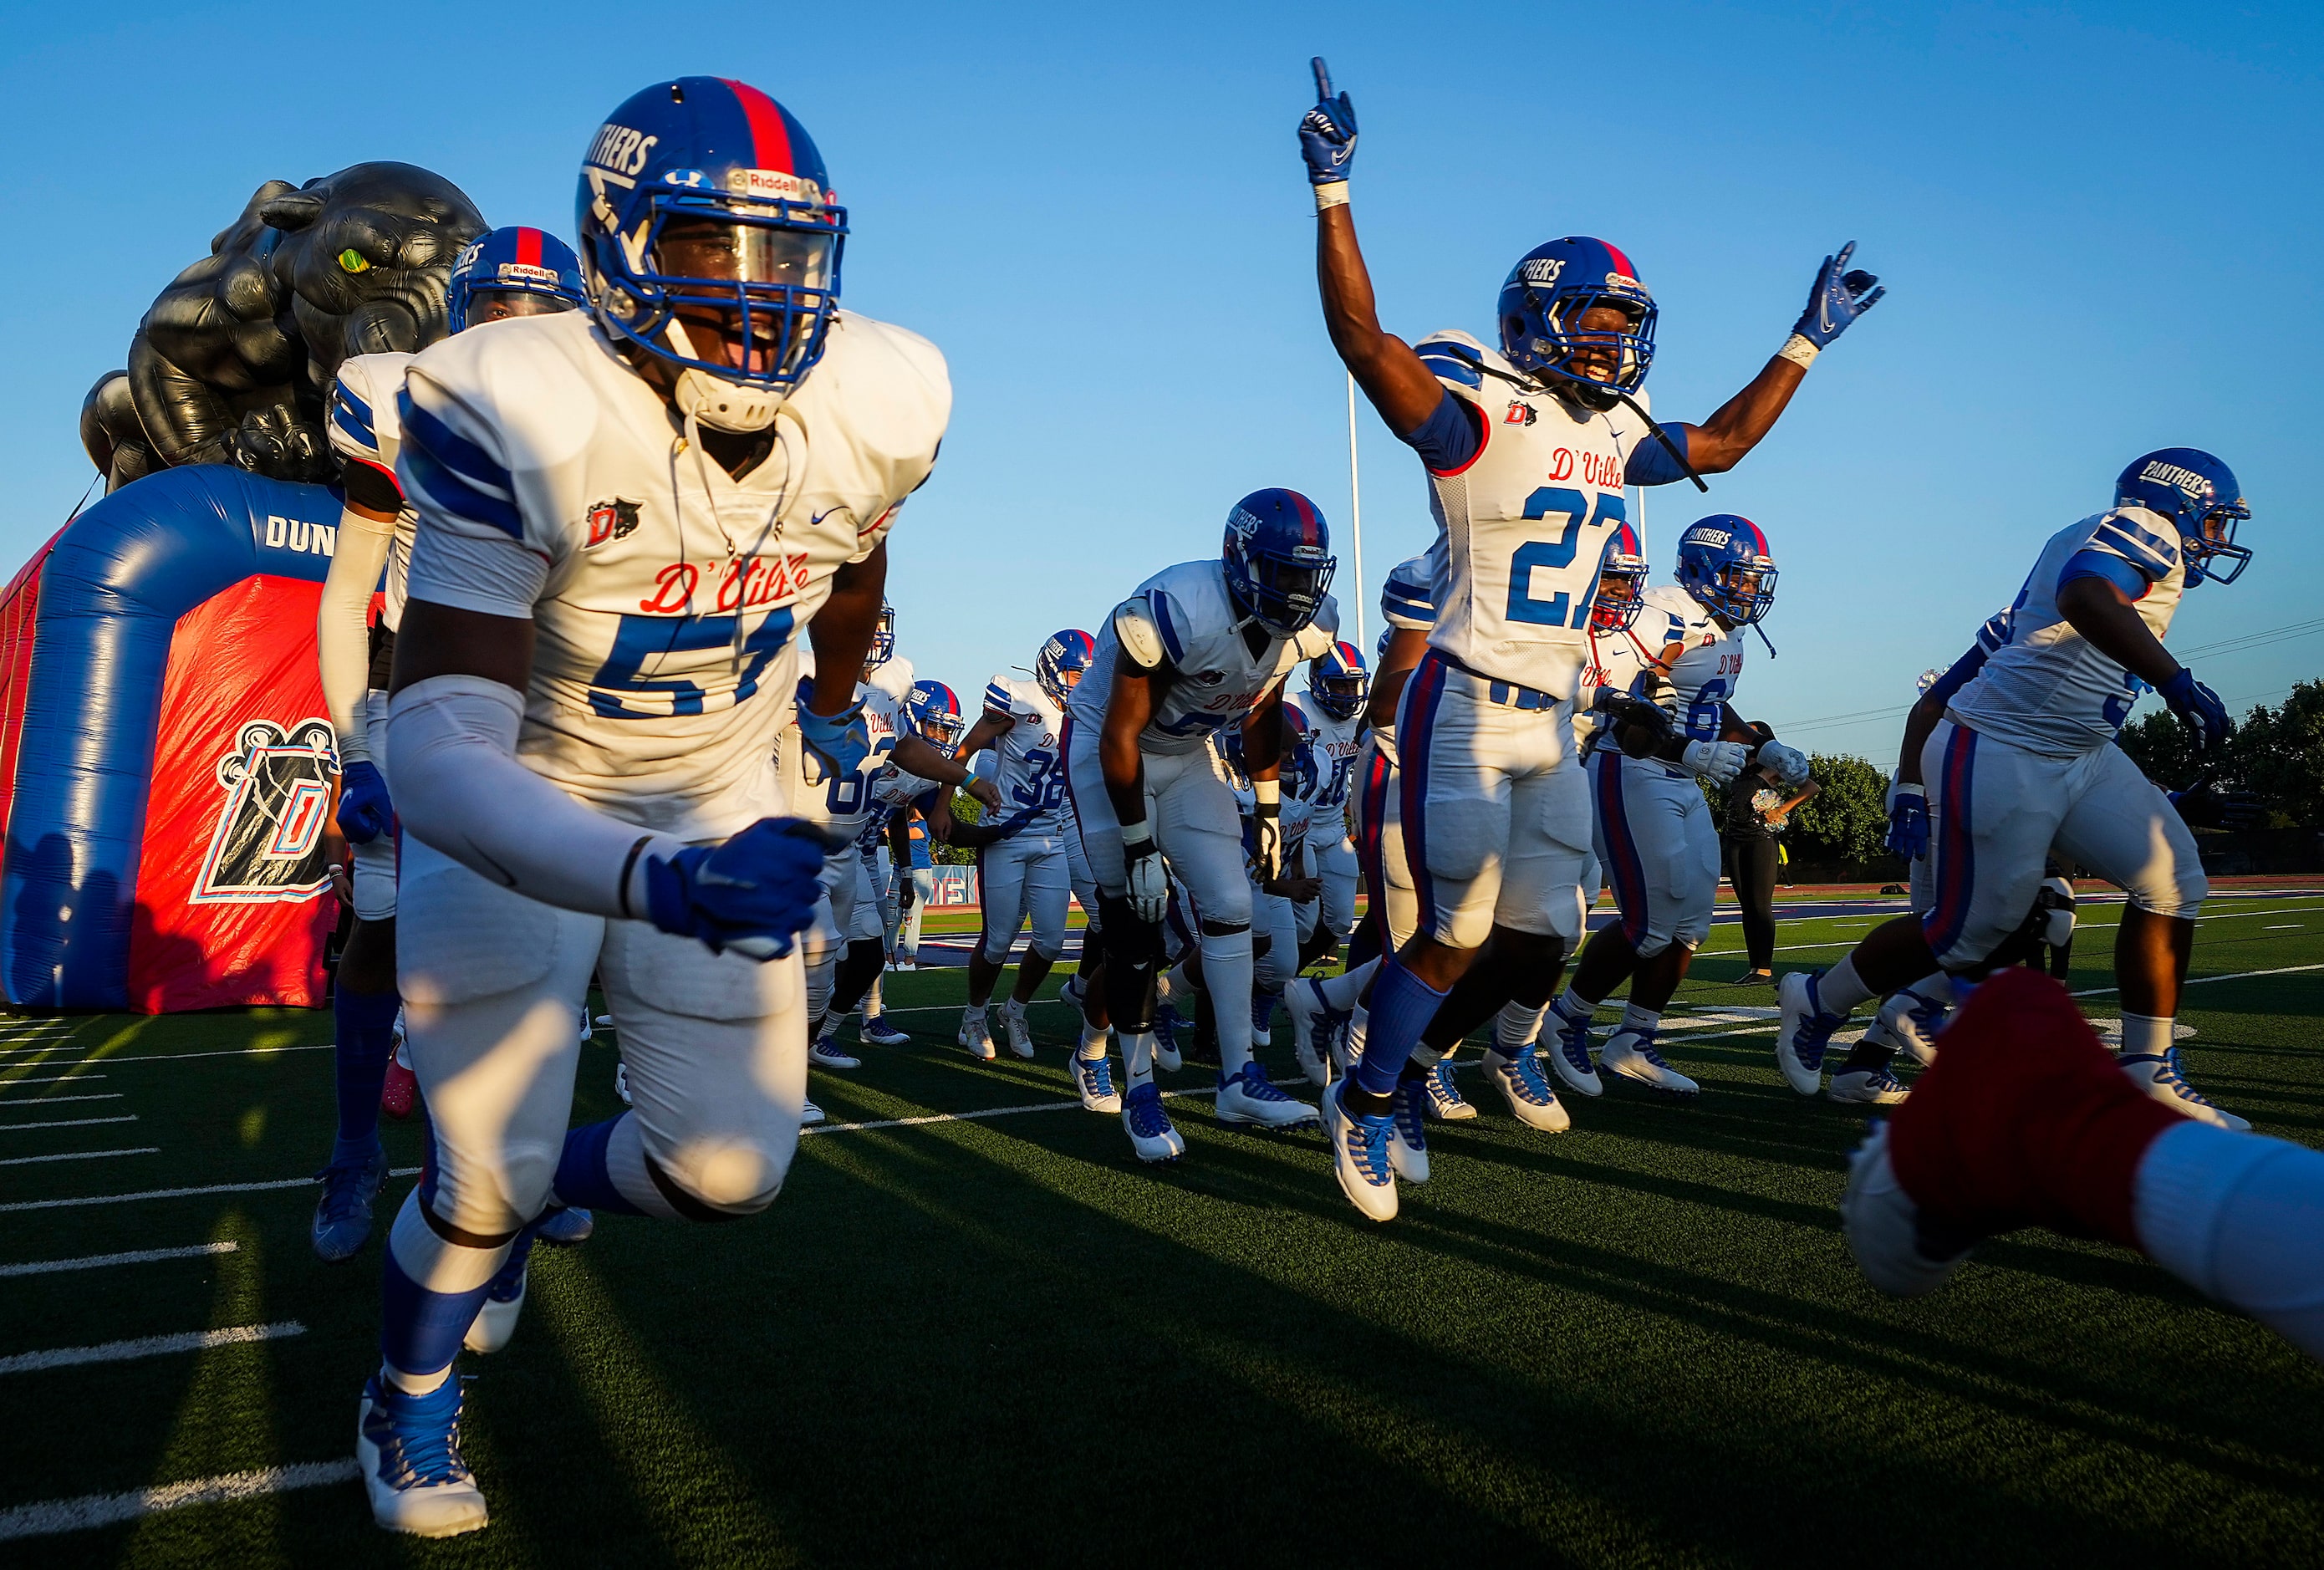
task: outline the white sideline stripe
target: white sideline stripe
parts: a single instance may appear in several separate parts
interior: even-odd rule
[[[2324,970],[2324,964],[2306,965],[2187,978],[2182,984],[2188,986],[2236,980]],[[2077,997],[2100,996],[2115,993],[2118,988],[2109,986],[2076,992],[2070,995]]]
[[[88,1095],[67,1095],[25,1098],[22,1101],[0,1101],[0,1106],[19,1106],[40,1107],[64,1104],[123,1098],[123,1093],[106,1093]]]
[[[102,1159],[160,1152],[160,1147],[143,1147],[96,1151],[71,1152],[0,1159],[0,1167],[73,1160]]]
[[[28,1077],[0,1080],[0,1091],[22,1085],[60,1084],[85,1082],[107,1077],[102,1074],[71,1075],[38,1078]],[[15,1067],[39,1067],[43,1065],[26,1064]],[[3,1069],[10,1066],[0,1066]]]
[[[311,1177],[277,1180],[180,1187],[102,1196],[45,1199],[0,1204],[0,1214],[37,1210],[139,1202],[219,1194],[255,1192],[317,1187],[317,1179]],[[421,1168],[392,1168],[390,1177],[416,1176]]]
[[[51,1535],[109,1526],[155,1513],[196,1505],[244,1501],[289,1491],[354,1481],[360,1475],[356,1464],[351,1457],[330,1462],[300,1464],[158,1485],[126,1492],[39,1502],[0,1511],[0,1540]]]
[[[66,1064],[49,1062],[27,1063],[20,1066],[75,1067],[94,1064],[115,1065],[208,1058],[224,1056],[272,1056],[281,1053],[333,1049],[335,1043],[271,1047],[180,1054],[124,1055],[90,1057]],[[0,1089],[11,1084],[26,1082],[0,1080]],[[0,1064],[1,1070],[12,1065]]]
[[[139,1121],[137,1114],[124,1114],[111,1117],[84,1118],[20,1123],[0,1123],[0,1131],[76,1127],[127,1122]],[[116,1097],[64,1097],[58,1100],[113,1099]]]
[[[307,1332],[302,1323],[294,1320],[144,1337],[74,1348],[62,1348],[0,1357],[0,1375],[46,1371],[51,1369],[139,1359],[301,1335]]]
[[[0,1278],[21,1277],[137,1263],[214,1255],[238,1251],[238,1242],[226,1241],[202,1244],[88,1256],[73,1259],[0,1265]]]
[[[844,1132],[931,1124],[956,1121],[972,1121],[1062,1110],[1083,1110],[1079,1099],[973,1111],[845,1123],[808,1125],[800,1129],[801,1135]],[[1165,1098],[1189,1096],[1216,1096],[1216,1087],[1167,1090],[1159,1094]]]

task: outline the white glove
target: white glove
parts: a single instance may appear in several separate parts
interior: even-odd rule
[[[1779,784],[1789,790],[1806,782],[1811,773],[1811,762],[1805,754],[1779,742],[1770,741],[1760,745],[1757,757],[1758,766],[1772,772]]]
[[[1683,749],[1681,760],[1682,765],[1699,776],[1720,785],[1730,784],[1742,771],[1750,755],[1750,749],[1740,743],[1723,742],[1689,742]]]
[[[1167,917],[1170,890],[1167,872],[1147,823],[1141,822],[1122,827],[1129,897],[1139,920],[1159,926]]]

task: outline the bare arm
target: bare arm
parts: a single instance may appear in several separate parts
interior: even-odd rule
[[[1750,383],[1722,404],[1705,422],[1685,425],[1687,459],[1696,470],[1706,475],[1731,470],[1771,429],[1804,378],[1805,370],[1794,361],[1773,356]]]
[[[1898,784],[1921,785],[1924,783],[1922,770],[1923,752],[1929,738],[1943,717],[1945,704],[1931,701],[1931,696],[1923,694],[1908,713],[1895,779]]]
[[[1428,633],[1422,629],[1398,627],[1392,629],[1389,643],[1374,677],[1366,713],[1367,724],[1376,727],[1393,727],[1402,689],[1427,650]]]
[[[1277,780],[1286,737],[1282,715],[1284,684],[1279,680],[1241,722],[1244,759],[1249,776],[1253,780]]]
[[[414,599],[406,605],[395,649],[391,692],[396,692],[438,675],[475,675],[512,688],[521,696],[527,691],[535,636],[534,623],[529,619],[499,616]]]
[[[2071,625],[2099,651],[2158,688],[2176,675],[2181,666],[2139,617],[2134,600],[2116,585],[2095,575],[2072,578],[2060,588],[2056,597],[2059,609]]]
[[[987,780],[971,780],[969,766],[960,758],[947,755],[918,734],[907,731],[899,734],[890,753],[891,762],[901,771],[945,785],[965,789],[970,794],[989,806],[999,806],[998,789]]]
[[[855,690],[873,642],[883,601],[888,557],[884,539],[862,561],[842,565],[834,575],[829,596],[808,625],[808,638],[816,659],[816,675],[807,707],[812,714],[826,717],[840,714],[855,704]]]
[[[1100,760],[1108,795],[1120,824],[1144,823],[1143,771],[1139,737],[1152,716],[1157,698],[1157,683],[1167,683],[1171,674],[1167,667],[1149,671],[1139,670],[1124,659],[1114,670],[1100,740]]]
[[[1342,204],[1317,217],[1317,272],[1325,325],[1339,356],[1390,429],[1400,438],[1420,429],[1447,394],[1409,345],[1380,328],[1371,282],[1358,244],[1350,208]]]

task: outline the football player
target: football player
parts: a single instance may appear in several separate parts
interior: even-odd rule
[[[1881,1122],[1853,1157],[1840,1206],[1844,1233],[1861,1270],[1879,1290],[1916,1297],[1941,1287],[1982,1238],[2032,1224],[2132,1247],[2211,1298],[2255,1316],[2313,1357],[2324,1358],[2324,1252],[2315,1246],[2317,1216],[2324,1212],[2324,1154],[2280,1140],[2232,1131],[2180,1116],[2170,1103],[2142,1094],[2142,1077],[2124,1075],[2059,983],[2027,970],[2002,970],[1975,988],[1945,1035],[1942,1057],[1920,1078],[1909,1101]]]
[[[1214,1009],[1221,1061],[1216,1112],[1221,1120],[1282,1129],[1314,1122],[1314,1110],[1276,1089],[1251,1054],[1252,903],[1236,803],[1208,741],[1222,725],[1238,725],[1255,795],[1253,855],[1263,882],[1282,868],[1280,760],[1286,748],[1281,710],[1284,681],[1293,666],[1323,654],[1335,639],[1338,612],[1327,591],[1335,566],[1324,518],[1305,495],[1273,487],[1246,495],[1229,512],[1221,557],[1169,567],[1141,584],[1108,618],[1088,673],[1070,695],[1065,729],[1068,790],[1100,896],[1108,1016],[1122,1041],[1128,1084],[1121,1113],[1136,1154],[1147,1162],[1176,1159],[1185,1147],[1164,1112],[1153,1079],[1155,976],[1173,871],[1191,892],[1198,922],[1204,984]]]
[[[338,822],[351,850],[355,919],[338,967],[333,1000],[338,1132],[311,1226],[312,1247],[325,1261],[344,1261],[360,1249],[372,1229],[374,1203],[388,1169],[377,1124],[397,1035],[394,809],[383,772],[388,675],[407,594],[407,575],[416,520],[393,472],[401,438],[396,403],[412,353],[378,352],[344,359],[331,392],[328,437],[340,461],[346,497],[337,546],[321,598],[317,633],[321,683],[343,763]],[[578,260],[564,243],[537,227],[495,229],[468,245],[456,258],[447,283],[447,322],[451,332],[511,318],[576,309],[584,303]],[[574,1209],[553,1223],[553,1241],[577,1241],[588,1232],[587,1213]],[[385,594],[375,628],[369,612],[383,575]]]
[[[967,1002],[958,1032],[959,1044],[974,1057],[993,1057],[989,1013],[991,995],[1022,927],[1030,919],[1031,940],[1002,1016],[1012,1053],[1028,1058],[1035,1053],[1025,1012],[1064,949],[1078,840],[1066,820],[1066,792],[1061,746],[1065,705],[1095,656],[1095,641],[1079,629],[1063,629],[1047,640],[1036,658],[1033,681],[998,672],[985,688],[983,710],[961,748],[971,756],[990,748],[994,762],[993,784],[1006,812],[1034,814],[1023,830],[979,854],[980,940],[969,961]],[[1099,1066],[1106,1061],[1102,1035],[1093,1057]]]
[[[2234,537],[2249,513],[2231,470],[2207,451],[2171,447],[2135,458],[2116,479],[2113,506],[2060,531],[2048,540],[2007,616],[2006,638],[1950,697],[1922,752],[1920,810],[1928,825],[1929,909],[1878,927],[1830,972],[1785,976],[1775,1056],[1786,1080],[1803,1095],[1821,1089],[1826,1042],[1853,1008],[1937,970],[1972,983],[2001,963],[2034,906],[2051,850],[2125,889],[2130,898],[2116,935],[2116,968],[2122,1002],[2121,1066],[2147,1093],[2186,1116],[2236,1130],[2249,1126],[2199,1094],[2182,1076],[2172,1030],[2207,879],[2180,806],[2141,773],[2114,740],[2140,694],[2155,689],[2191,732],[2199,752],[2217,749],[2231,725],[2224,703],[2163,646],[2182,593],[2206,580],[2234,581],[2252,556]]]
[[[1590,854],[1588,789],[1571,753],[1572,709],[1599,563],[1609,534],[1625,519],[1624,486],[1657,485],[1734,466],[1769,430],[1817,356],[1882,295],[1845,247],[1819,269],[1804,316],[1755,379],[1702,425],[1655,426],[1641,396],[1654,346],[1655,301],[1622,252],[1600,240],[1572,236],[1537,246],[1517,261],[1499,292],[1498,349],[1457,331],[1436,334],[1415,348],[1381,329],[1348,201],[1356,126],[1347,94],[1332,97],[1321,60],[1314,62],[1319,98],[1298,129],[1317,212],[1317,267],[1326,328],[1342,359],[1392,432],[1413,448],[1429,475],[1440,536],[1429,554],[1437,618],[1423,660],[1403,689],[1397,752],[1403,827],[1419,900],[1419,930],[1377,975],[1366,1050],[1354,1074],[1325,1093],[1323,1113],[1342,1189],[1366,1216],[1385,1221],[1397,1212],[1390,1117],[1412,1051],[1456,984],[1474,974],[1442,1029],[1454,1041],[1511,1002],[1546,1003],[1583,919],[1577,882]]]
[[[1656,1092],[1690,1099],[1700,1092],[1697,1083],[1670,1067],[1655,1046],[1661,1016],[1710,928],[1720,872],[1720,845],[1698,779],[1726,787],[1747,767],[1762,767],[1786,790],[1808,780],[1808,758],[1742,721],[1732,706],[1745,660],[1741,631],[1759,627],[1774,602],[1777,568],[1763,532],[1748,519],[1722,513],[1697,521],[1682,534],[1675,584],[1646,589],[1643,608],[1665,621],[1655,633],[1667,640],[1653,663],[1670,688],[1679,726],[1643,757],[1618,746],[1597,746],[1588,771],[1594,814],[1593,854],[1610,877],[1622,919],[1591,935],[1567,989],[1554,1003],[1560,1076],[1575,1090],[1594,1096],[1603,1088],[1591,1067],[1589,1027],[1595,1009],[1627,976],[1632,985],[1620,1027],[1600,1049],[1597,1067]]]
[[[1303,939],[1300,970],[1333,955],[1352,932],[1359,864],[1346,826],[1352,781],[1366,725],[1365,716],[1371,679],[1360,650],[1342,641],[1308,666],[1306,694],[1301,706],[1310,724],[1309,741],[1314,751],[1319,780],[1307,847],[1322,886],[1314,934]]]
[[[770,1205],[794,1153],[806,1080],[804,976],[795,941],[813,916],[827,843],[819,827],[786,816],[774,746],[791,713],[801,634],[819,655],[798,727],[834,776],[851,776],[870,752],[856,679],[872,641],[897,509],[930,474],[951,406],[943,356],[916,335],[836,308],[844,218],[807,129],[763,92],[731,80],[699,76],[656,83],[616,107],[583,157],[578,230],[589,310],[512,320],[433,345],[406,372],[397,478],[419,514],[388,717],[389,769],[402,827],[398,959],[414,1062],[430,1112],[433,1160],[394,1221],[383,1274],[382,1364],[362,1392],[356,1461],[382,1526],[437,1537],[483,1528],[487,1506],[462,1457],[456,1353],[521,1233],[558,1205],[711,1223]],[[606,1122],[567,1131],[578,1046],[571,1010],[595,967],[621,1040],[633,1107]]]

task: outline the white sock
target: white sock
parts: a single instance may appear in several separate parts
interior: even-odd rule
[[[1660,1011],[1645,1008],[1633,1002],[1627,1007],[1619,1025],[1619,1030],[1650,1034],[1658,1028],[1661,1017]]]
[[[1111,1030],[1104,1028],[1093,1028],[1084,1024],[1077,1055],[1085,1059],[1095,1060],[1106,1057]]]
[[[1932,1003],[1950,1004],[1956,1001],[1952,977],[1941,971],[1914,983],[1907,990]]]
[[[1499,1011],[1494,1029],[1494,1049],[1506,1059],[1515,1059],[1537,1039],[1546,1010],[1546,1006],[1530,1006],[1513,1000]]]
[[[2285,1141],[2189,1121],[2168,1129],[2150,1144],[2133,1179],[2133,1220],[2141,1245],[2155,1262],[2207,1294],[2262,1321],[2312,1356],[2324,1359],[2324,1253],[2315,1247],[2319,1216],[2324,1214],[2324,1154]]]
[[[883,1011],[881,978],[875,975],[862,1002],[863,1019],[868,1021],[880,1016]]]
[[[1875,994],[1858,977],[1851,955],[1814,980],[1813,993],[1821,1008],[1826,1013],[1845,1016]]]
[[[1358,1060],[1361,1057],[1368,1030],[1369,1010],[1360,1003],[1352,1011],[1347,1038],[1346,1050],[1351,1061]]]
[[[963,1025],[979,1021],[985,1022],[989,1027],[989,1003],[972,1003],[964,1008]]]
[[[1570,1021],[1578,1022],[1587,1021],[1594,1016],[1597,1002],[1582,997],[1569,985],[1554,1002],[1554,1005],[1561,1015]]]
[[[1355,1008],[1365,986],[1370,984],[1380,962],[1376,956],[1361,965],[1338,975],[1321,979],[1316,988],[1327,1007],[1336,1012],[1348,1012]]]
[[[2120,1017],[2121,1030],[2120,1053],[2124,1056],[2159,1056],[2170,1050],[2172,1045],[2174,1020],[2168,1018],[2157,1018],[2124,1012]]]
[[[1235,1078],[1252,1058],[1251,1000],[1255,966],[1249,928],[1227,934],[1204,934],[1201,944],[1204,982],[1211,997],[1221,1059],[1222,1077]]]
[[[1155,1038],[1151,1033],[1125,1033],[1120,1036],[1127,1080],[1131,1088],[1152,1083]]]

